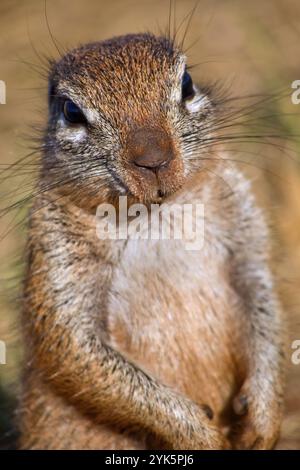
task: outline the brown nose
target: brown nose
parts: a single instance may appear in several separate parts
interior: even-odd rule
[[[167,166],[174,157],[174,152],[172,140],[166,132],[159,129],[139,129],[131,133],[127,143],[131,161],[135,166],[156,172],[159,168]]]

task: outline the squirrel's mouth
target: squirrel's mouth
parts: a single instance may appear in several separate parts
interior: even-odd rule
[[[121,173],[123,177],[121,177],[114,172],[112,175],[115,185],[115,190],[119,195],[131,197],[141,202],[148,203],[161,203],[166,198],[181,188],[183,183],[183,176],[182,165],[179,165],[175,160],[166,167],[157,168],[154,170],[142,167],[138,168],[134,165],[128,163]]]

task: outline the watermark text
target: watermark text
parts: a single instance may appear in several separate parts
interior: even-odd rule
[[[291,87],[296,90],[293,92],[291,97],[292,103],[297,105],[300,104],[300,80],[296,80],[292,82]]]
[[[292,343],[291,348],[294,350],[296,350],[292,353],[291,360],[294,365],[299,365],[300,363],[300,340],[295,340]]]
[[[116,208],[113,204],[106,203],[99,205],[96,212],[97,224],[97,236],[101,239],[122,240],[126,239],[143,240],[182,240],[186,250],[200,250],[204,242],[204,205],[199,203],[195,204],[151,204],[150,207],[140,203],[136,203],[128,206],[126,196],[119,196],[119,206]]]
[[[2,80],[0,80],[0,104],[6,104],[6,85],[4,81]]]
[[[0,365],[5,365],[6,363],[6,344],[5,342],[0,340]]]

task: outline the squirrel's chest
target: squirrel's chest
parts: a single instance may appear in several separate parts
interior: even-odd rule
[[[232,386],[233,375],[232,371],[235,337],[235,314],[238,309],[238,300],[230,287],[222,261],[222,255],[216,251],[211,253],[209,247],[199,251],[189,251],[179,242],[172,241],[142,242],[130,241],[119,266],[114,275],[108,301],[108,323],[111,342],[113,346],[157,378],[196,399],[202,400],[198,392],[207,395],[212,395],[210,400],[214,408],[221,408],[218,397],[211,394],[211,382],[208,386],[208,375],[211,375],[217,389],[226,376],[228,394]],[[226,383],[221,385],[224,391],[226,396]]]

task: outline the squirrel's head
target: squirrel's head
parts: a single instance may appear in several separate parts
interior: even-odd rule
[[[57,62],[51,65],[49,81],[49,120],[45,141],[44,175],[51,181],[79,198],[95,205],[97,201],[120,195],[130,195],[142,202],[157,202],[179,189],[190,176],[201,167],[201,157],[204,153],[202,142],[208,142],[213,128],[214,106],[206,92],[195,85],[187,68],[185,55],[169,40],[149,34],[120,36],[103,42],[89,44],[69,52]]]

